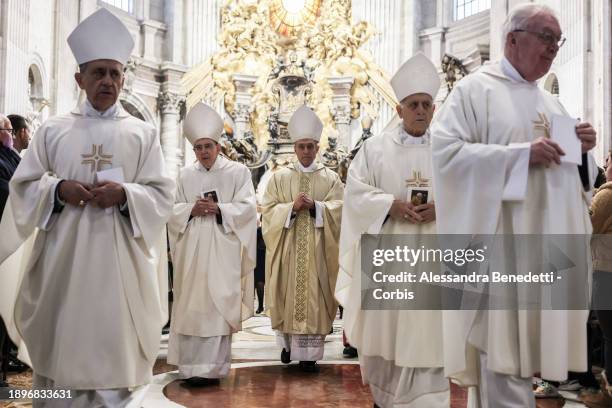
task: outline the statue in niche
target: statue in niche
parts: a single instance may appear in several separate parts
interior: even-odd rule
[[[242,163],[252,170],[264,166],[271,156],[271,152],[258,150],[253,133],[252,131],[248,130],[244,135],[242,139],[235,139],[234,136],[233,130],[227,123],[225,126],[224,132],[220,140],[221,150],[222,152],[228,159]]]
[[[446,80],[448,95],[454,87],[455,83],[467,75],[468,75],[468,72],[461,60],[449,54],[445,54],[441,62],[441,68],[445,75],[445,80]]]
[[[278,78],[281,72],[285,70],[286,68],[285,59],[284,61],[284,56],[280,55],[278,55],[276,59],[276,64],[272,70],[269,75],[268,80],[272,80]]]
[[[307,75],[311,76],[313,74],[306,65],[304,60],[299,60],[296,52],[293,51],[288,54],[289,63],[278,64],[281,72],[271,88],[277,107],[272,108],[276,115],[278,139],[290,139],[286,131],[286,126],[294,112],[301,106],[308,103],[308,99],[312,92],[312,85],[309,81]]]
[[[279,138],[278,119],[279,117],[277,108],[273,108],[271,113],[270,114],[268,124],[268,128],[270,139],[269,139],[271,143],[276,144]]]
[[[362,146],[365,141],[372,136],[371,128],[373,124],[373,120],[367,115],[361,120],[362,130],[362,135],[353,148],[347,153],[342,151],[343,155],[339,158],[339,162],[336,171],[340,177],[343,182],[346,182],[347,175],[350,164]]]

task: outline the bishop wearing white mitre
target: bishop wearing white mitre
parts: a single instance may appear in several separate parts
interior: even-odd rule
[[[174,183],[166,174],[162,153],[155,128],[128,114],[117,100],[124,81],[123,70],[134,46],[131,34],[118,18],[105,9],[100,9],[80,23],[67,39],[79,66],[75,79],[88,98],[69,114],[50,118],[41,126],[10,183],[9,216],[3,217],[3,230],[10,226],[15,235],[13,241],[22,242],[34,233],[33,246],[26,254],[26,263],[14,308],[14,322],[31,358],[34,388],[50,389],[54,387],[73,390],[71,399],[35,400],[33,406],[125,406],[138,403],[152,375],[152,367],[158,354],[161,330],[165,322],[165,224],[171,213],[174,199]]]
[[[344,329],[351,344],[358,349],[363,381],[369,385],[376,405],[382,407],[449,407],[449,382],[444,378],[442,348],[442,315],[438,310],[362,310],[362,276],[360,239],[363,234],[408,234],[415,238],[413,244],[420,248],[419,234],[435,234],[436,230],[430,138],[428,129],[435,107],[433,101],[439,90],[440,82],[437,70],[431,61],[420,52],[405,62],[390,81],[398,101],[397,110],[402,122],[389,131],[366,140],[349,168],[344,198],[340,246],[340,272],[335,295],[344,307]],[[428,202],[422,203],[420,198],[426,196]]]
[[[193,386],[218,384],[219,379],[228,375],[231,361],[231,334],[241,330],[241,322],[251,316],[253,311],[253,269],[255,265],[257,217],[255,193],[249,169],[242,164],[229,160],[220,154],[221,147],[219,141],[224,129],[222,118],[208,105],[199,102],[187,114],[184,125],[184,134],[193,147],[197,161],[181,169],[177,183],[176,204],[168,225],[174,272],[174,289],[175,297],[172,314],[168,356],[168,362],[179,366],[180,376]]]
[[[333,295],[338,271],[338,244],[343,186],[337,174],[316,161],[323,124],[314,112],[306,106],[302,106],[292,116],[288,125],[288,130],[293,142],[297,160],[271,174],[262,202],[262,231],[266,246],[266,297],[273,330],[277,331],[277,339],[282,348],[281,361],[288,364],[292,359],[300,361],[301,370],[313,372],[317,370],[316,361],[323,358],[325,335],[330,332],[338,307]]]

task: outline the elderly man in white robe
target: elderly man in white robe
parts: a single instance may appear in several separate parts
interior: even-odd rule
[[[591,233],[588,206],[596,169],[592,158],[588,153],[595,145],[595,132],[590,124],[574,122],[577,140],[576,154],[583,159],[581,165],[567,162],[562,157],[567,153],[551,137],[551,123],[557,115],[569,117],[557,98],[538,87],[537,80],[546,75],[564,41],[559,23],[553,11],[545,6],[529,4],[512,9],[503,27],[504,56],[500,62],[488,65],[459,82],[448,98],[432,126],[432,145],[439,234],[530,234],[540,236],[555,234],[587,236]],[[515,310],[450,311],[444,315],[446,374],[465,385],[479,384],[479,402],[482,407],[535,407],[531,376],[539,371],[544,379],[563,381],[569,371],[584,371],[586,367],[586,311],[576,310]],[[575,268],[573,272],[587,282],[590,270],[587,239],[585,243],[571,248]],[[539,265],[543,262],[544,253],[533,253],[527,248],[516,252],[506,252],[490,258],[493,265],[507,259]],[[573,287],[574,292],[580,292],[581,287]]]
[[[168,223],[172,258],[174,269],[174,299],[169,340],[168,363],[179,366],[179,374],[191,386],[218,385],[219,379],[228,376],[231,360],[231,334],[240,330],[242,321],[253,314],[253,269],[255,265],[257,219],[255,193],[249,169],[242,164],[227,159],[221,155],[219,141],[224,128],[222,119],[212,108],[199,102],[187,114],[184,125],[184,135],[193,146],[197,162],[182,169],[178,177],[176,200],[173,214]]]
[[[51,118],[41,126],[10,183],[10,220],[17,232],[16,240],[23,241],[35,233],[34,241],[22,279],[15,306],[15,323],[30,356],[33,370],[33,387],[37,389],[71,389],[71,399],[34,399],[34,406],[125,406],[138,404],[152,375],[152,367],[158,354],[161,330],[165,322],[165,303],[162,299],[158,272],[165,263],[165,224],[171,213],[174,199],[174,182],[166,175],[161,148],[154,127],[131,116],[122,108],[118,99],[124,79],[123,70],[134,46],[131,35],[121,21],[106,9],[100,9],[80,23],[68,38],[68,43],[79,65],[75,80],[88,98],[69,114]]]
[[[402,65],[391,81],[398,103],[397,112],[402,121],[396,128],[366,140],[349,167],[343,208],[340,247],[340,272],[335,295],[344,307],[344,328],[350,343],[358,349],[363,381],[369,384],[376,406],[388,408],[393,407],[449,407],[450,401],[449,383],[443,373],[442,342],[442,313],[438,310],[362,310],[362,277],[360,241],[362,234],[436,234],[436,213],[434,203],[429,127],[435,107],[434,100],[440,86],[437,69],[425,55],[418,53]],[[427,202],[416,205],[410,201],[419,194],[429,197]]]

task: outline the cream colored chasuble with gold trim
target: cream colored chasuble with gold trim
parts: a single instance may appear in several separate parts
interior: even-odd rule
[[[318,163],[312,172],[300,171],[298,166],[293,164],[272,174],[262,202],[263,213],[262,226],[263,237],[266,242],[266,296],[273,329],[289,334],[325,335],[329,332],[336,314],[337,304],[333,296],[338,270],[338,243],[342,202],[343,186],[337,174]],[[316,226],[316,214],[313,218],[308,210],[299,211],[292,222],[290,218],[294,200],[300,192],[304,192],[316,202],[321,221],[321,227]]]

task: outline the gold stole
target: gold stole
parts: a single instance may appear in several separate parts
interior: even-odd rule
[[[296,281],[294,307],[294,322],[305,322],[307,318],[307,305],[308,283],[309,264],[310,256],[309,251],[311,238],[313,235],[313,224],[310,218],[310,212],[308,209],[299,211],[296,217],[297,250],[296,263]],[[299,191],[306,194],[311,198],[313,197],[312,190],[311,173],[300,172]]]

